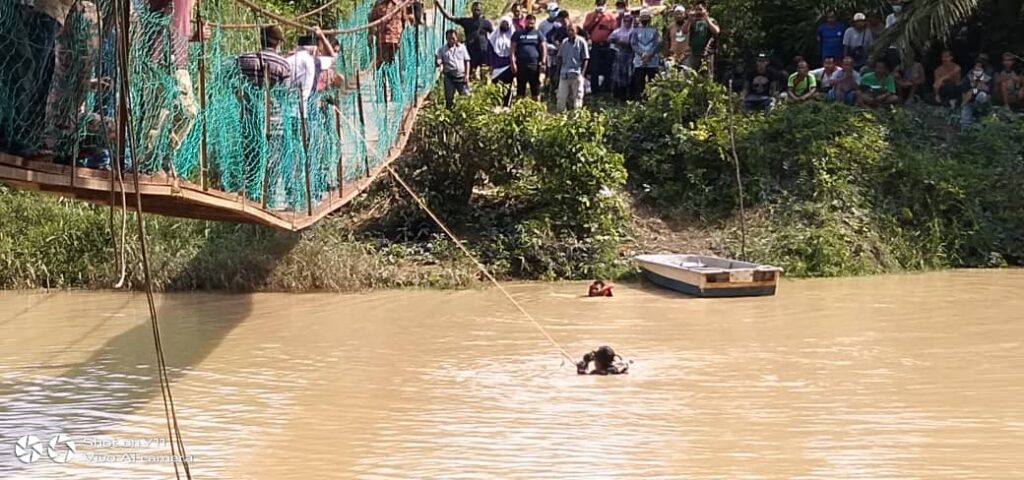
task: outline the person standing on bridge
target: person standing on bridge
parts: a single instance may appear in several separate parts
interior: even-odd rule
[[[4,23],[9,26],[7,31],[0,32],[0,97],[5,100],[3,115],[0,115],[0,148],[15,155],[34,156],[39,155],[34,144],[39,138],[44,126],[46,100],[53,76],[55,40],[73,5],[73,0],[44,0],[26,1],[5,1]]]
[[[270,154],[272,142],[280,145],[283,131],[280,107],[269,93],[271,88],[284,84],[291,76],[291,64],[277,52],[284,39],[283,32],[276,24],[262,28],[260,37],[261,51],[240,55],[236,60],[238,68],[251,87],[244,89],[241,94],[242,122],[242,133],[241,144],[248,177],[242,180],[247,184],[246,189],[252,199],[259,199],[262,194],[262,180],[266,174],[268,189],[268,205],[273,205],[274,194],[278,189],[280,167]],[[269,111],[260,112],[265,109],[265,102],[269,102]],[[264,117],[268,123],[262,123]]]
[[[368,22],[381,22],[370,29],[371,38],[376,40],[377,54],[376,67],[393,61],[399,48],[403,26],[403,16],[400,11],[398,0],[377,0],[369,15]]]
[[[469,78],[477,79],[478,68],[486,63],[489,43],[488,37],[494,30],[490,21],[483,16],[483,8],[481,2],[473,1],[471,8],[472,17],[455,17],[445,10],[440,0],[434,0],[439,11],[444,17],[463,28],[465,41],[464,45],[469,54],[471,60],[470,65]]]

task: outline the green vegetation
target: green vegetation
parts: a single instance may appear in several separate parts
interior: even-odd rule
[[[644,241],[646,225],[656,216],[675,231],[657,233],[698,241],[667,242],[677,249],[743,257],[731,137],[741,166],[747,210],[746,259],[784,266],[790,276],[836,276],[957,267],[991,267],[1024,262],[1024,118],[998,110],[962,134],[949,126],[946,112],[929,108],[872,112],[837,105],[811,104],[781,107],[768,114],[740,115],[720,85],[673,76],[656,80],[642,102],[558,115],[547,114],[543,105],[523,100],[505,109],[499,88],[479,85],[472,96],[459,98],[451,112],[436,104],[422,112],[399,172],[435,211],[500,278],[537,279],[623,278],[635,273],[623,251],[655,250],[666,243]],[[463,287],[480,281],[474,267],[391,178],[383,178],[347,210],[298,235],[251,226],[147,217],[156,287],[163,289],[286,290],[348,290],[410,286]],[[110,209],[0,187],[0,288],[63,287],[108,287],[117,282],[119,251],[111,246]],[[127,284],[136,287],[142,282],[132,216],[128,215]],[[120,230],[120,210],[114,210],[113,223]]]
[[[402,164],[402,175],[411,180],[418,192],[426,192],[428,205],[469,239],[484,261],[490,264],[501,274],[526,278],[583,278],[620,275],[627,268],[619,258],[618,245],[624,237],[627,213],[620,193],[627,177],[622,158],[604,145],[606,119],[602,114],[584,110],[560,116],[546,114],[544,105],[528,101],[517,102],[509,109],[502,107],[502,90],[494,86],[481,86],[473,96],[461,98],[452,111],[433,107],[422,114],[410,155]],[[399,194],[396,204],[377,230],[381,235],[402,231],[404,240],[420,241],[438,232],[431,221],[412,203]]]
[[[940,110],[925,109],[870,112],[842,106],[815,103],[782,107],[767,115],[733,116],[736,151],[740,162],[748,208],[752,208],[746,255],[751,260],[783,265],[792,276],[851,275],[932,268],[989,266],[1024,263],[1024,199],[1015,193],[1024,188],[1024,123],[1019,116],[1005,113],[1000,118],[992,117],[961,135],[950,130]],[[702,80],[689,82],[677,76],[656,83],[645,102],[627,107],[611,129],[626,158],[632,188],[666,214],[726,229],[727,256],[741,256],[736,218],[738,195],[729,134],[730,103],[721,86]]]
[[[415,286],[447,288],[471,286],[476,280],[476,271],[465,258],[455,256],[450,242],[426,241],[416,245],[395,243],[358,236],[349,217],[333,217],[300,234],[274,231],[256,226],[146,216],[154,287],[165,290],[215,289],[237,291],[266,290],[297,291],[330,290],[338,291]],[[117,261],[121,252],[113,247],[109,228],[110,210],[78,202],[0,187],[0,274],[0,288],[112,288],[121,276]],[[143,283],[134,215],[129,213],[125,254],[126,286],[139,289]],[[120,231],[121,210],[114,210],[114,225]]]

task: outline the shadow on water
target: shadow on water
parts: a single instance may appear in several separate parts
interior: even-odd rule
[[[161,395],[156,369],[156,355],[152,332],[143,295],[135,292],[136,298],[125,313],[137,317],[137,325],[110,339],[84,361],[65,365],[44,365],[36,368],[51,369],[55,374],[21,380],[16,377],[0,378],[0,438],[11,441],[29,431],[44,439],[60,431],[73,435],[96,435],[113,427]],[[164,350],[172,385],[209,356],[229,333],[253,313],[252,295],[173,293],[159,296],[157,304]],[[300,237],[295,234],[275,234],[267,241],[249,251],[246,259],[236,259],[234,267],[243,271],[248,278],[264,278],[271,273],[277,262],[292,250]],[[180,277],[193,276],[196,268],[208,268],[212,258],[224,262],[223,242],[213,241],[207,243],[182,271]],[[6,455],[0,460],[0,472],[21,465]],[[179,282],[176,278],[171,285],[187,284],[188,279]],[[225,266],[225,275],[238,274],[227,269],[231,266]],[[179,412],[182,395],[178,396]],[[67,349],[71,346],[54,346]]]

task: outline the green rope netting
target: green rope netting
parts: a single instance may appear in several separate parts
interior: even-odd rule
[[[75,0],[61,22],[55,19],[63,14],[19,0],[0,0],[0,149],[14,154],[41,149],[54,151],[58,158],[72,158],[88,166],[85,158],[115,152],[116,78],[127,73],[130,87],[130,126],[137,150],[122,161],[126,169],[150,174],[162,171],[197,183],[201,173],[200,155],[205,129],[207,162],[206,179],[212,189],[241,194],[254,201],[265,201],[269,207],[303,211],[343,183],[358,179],[385,160],[388,150],[397,141],[404,112],[434,84],[434,53],[441,44],[446,23],[441,15],[429,15],[425,25],[405,24],[394,60],[379,65],[373,33],[367,29],[336,35],[340,48],[332,69],[345,76],[346,86],[317,91],[300,111],[301,95],[286,82],[266,90],[244,79],[235,60],[239,54],[258,51],[258,28],[230,28],[230,22],[265,24],[273,21],[226,0],[207,0],[203,4],[202,18],[214,25],[211,37],[200,43],[175,37],[172,14],[151,10],[152,0],[133,1],[130,28],[130,58],[127,72],[117,71],[114,53],[113,0]],[[366,24],[374,2],[367,0],[354,6],[335,28],[347,31]],[[205,107],[200,108],[199,75],[205,80]],[[465,0],[453,4],[455,12],[465,9]],[[311,198],[306,198],[306,170]],[[303,142],[303,116],[308,144]],[[354,88],[357,74],[361,88]]]

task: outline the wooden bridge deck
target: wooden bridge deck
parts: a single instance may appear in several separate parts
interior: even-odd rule
[[[360,193],[400,155],[407,142],[419,110],[429,92],[424,93],[404,112],[398,137],[388,151],[380,152],[381,162],[362,177],[345,183],[339,188],[328,193],[313,207],[311,216],[305,208],[295,211],[264,208],[260,202],[251,201],[238,194],[227,193],[164,175],[139,175],[138,180],[143,212],[178,217],[259,224],[278,229],[298,231],[310,226],[349,202]],[[78,167],[65,166],[42,161],[32,161],[0,152],[0,182],[17,187],[91,202],[102,205],[121,205],[121,190],[130,195],[127,201],[128,208],[135,210],[135,189],[133,176],[126,173],[122,182],[117,181],[115,172]],[[367,124],[367,138],[374,138],[376,134]],[[362,161],[346,154],[346,161]]]

